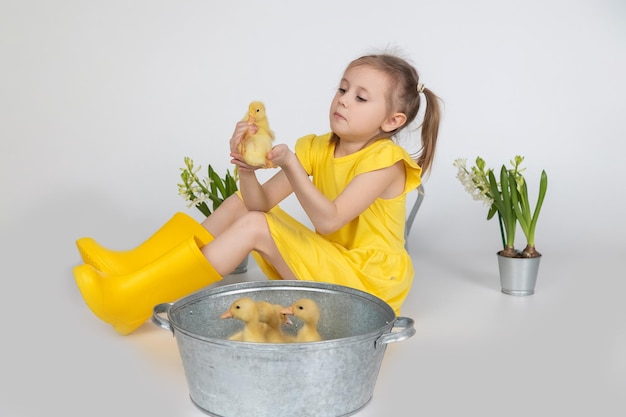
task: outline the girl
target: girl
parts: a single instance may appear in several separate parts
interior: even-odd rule
[[[298,139],[293,153],[285,144],[276,145],[266,156],[280,171],[264,184],[258,182],[254,168],[246,165],[236,148],[248,129],[254,132],[257,128],[242,121],[237,123],[230,141],[232,162],[238,166],[240,194],[231,196],[201,225],[179,212],[148,240],[132,251],[116,252],[104,248],[89,238],[78,239],[77,245],[85,264],[73,269],[77,284],[86,302],[95,314],[122,334],[130,333],[151,317],[153,305],[174,300],[215,282],[231,271],[252,251],[262,271],[271,279],[295,279],[336,283],[369,292],[383,299],[398,313],[414,279],[412,263],[404,245],[406,194],[420,185],[422,174],[428,172],[433,161],[440,119],[439,98],[422,84],[414,67],[403,59],[387,53],[360,57],[348,64],[330,107],[330,133],[321,136],[309,135]],[[422,104],[426,105],[421,136],[421,150],[416,160],[391,139],[415,119]],[[316,230],[311,230],[280,209],[277,204],[293,192]]]

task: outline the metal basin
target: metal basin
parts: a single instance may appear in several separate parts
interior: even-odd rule
[[[367,293],[338,285],[301,281],[248,282],[201,290],[174,303],[156,305],[152,319],[155,324],[172,332],[176,338],[187,380],[191,401],[202,411],[212,416],[229,417],[252,416],[259,417],[306,416],[335,417],[353,414],[362,408],[370,401],[387,344],[407,339],[415,334],[413,319],[397,316],[391,307],[382,300]],[[228,337],[242,328],[243,324],[237,320],[220,319],[220,315],[237,299],[244,296],[286,306],[301,298],[310,298],[318,304],[321,314],[318,329],[324,340],[319,342],[274,344],[230,341]],[[285,328],[295,332],[300,324],[294,317],[294,326]]]

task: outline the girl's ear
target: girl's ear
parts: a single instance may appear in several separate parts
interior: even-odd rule
[[[381,128],[384,132],[390,132],[395,130],[403,126],[406,122],[407,118],[404,113],[396,113],[386,119]]]

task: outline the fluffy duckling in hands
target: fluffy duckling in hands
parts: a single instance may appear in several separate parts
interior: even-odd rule
[[[281,313],[295,316],[303,321],[303,327],[298,331],[295,342],[313,342],[323,340],[317,329],[320,314],[318,306],[312,299],[301,298],[292,304],[292,305],[281,310]]]
[[[267,118],[264,104],[258,100],[250,103],[248,112],[242,120],[247,122],[250,126],[256,126],[256,132],[248,131],[239,144],[239,150],[244,160],[248,165],[265,168],[273,168],[274,166],[267,158],[267,153],[272,149],[275,136],[273,131],[269,128],[269,123]]]
[[[240,320],[244,323],[244,329],[228,338],[230,340],[236,340],[246,342],[266,342],[265,331],[266,333],[266,325],[259,320],[259,312],[256,301],[248,297],[242,297],[233,302],[227,311],[226,311],[220,316],[222,319],[233,318]]]
[[[283,343],[291,341],[289,335],[285,334],[282,328],[282,324],[292,324],[292,323],[288,315],[282,313],[283,306],[276,304],[272,304],[265,301],[256,302],[259,313],[259,321],[266,325],[265,332],[265,338],[267,343]]]

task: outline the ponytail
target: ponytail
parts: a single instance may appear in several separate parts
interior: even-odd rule
[[[422,86],[422,90],[426,103],[424,118],[421,127],[421,149],[417,161],[421,168],[423,173],[429,172],[433,164],[438,135],[439,128],[441,117],[440,100],[429,88],[424,88],[422,84],[417,85]]]

